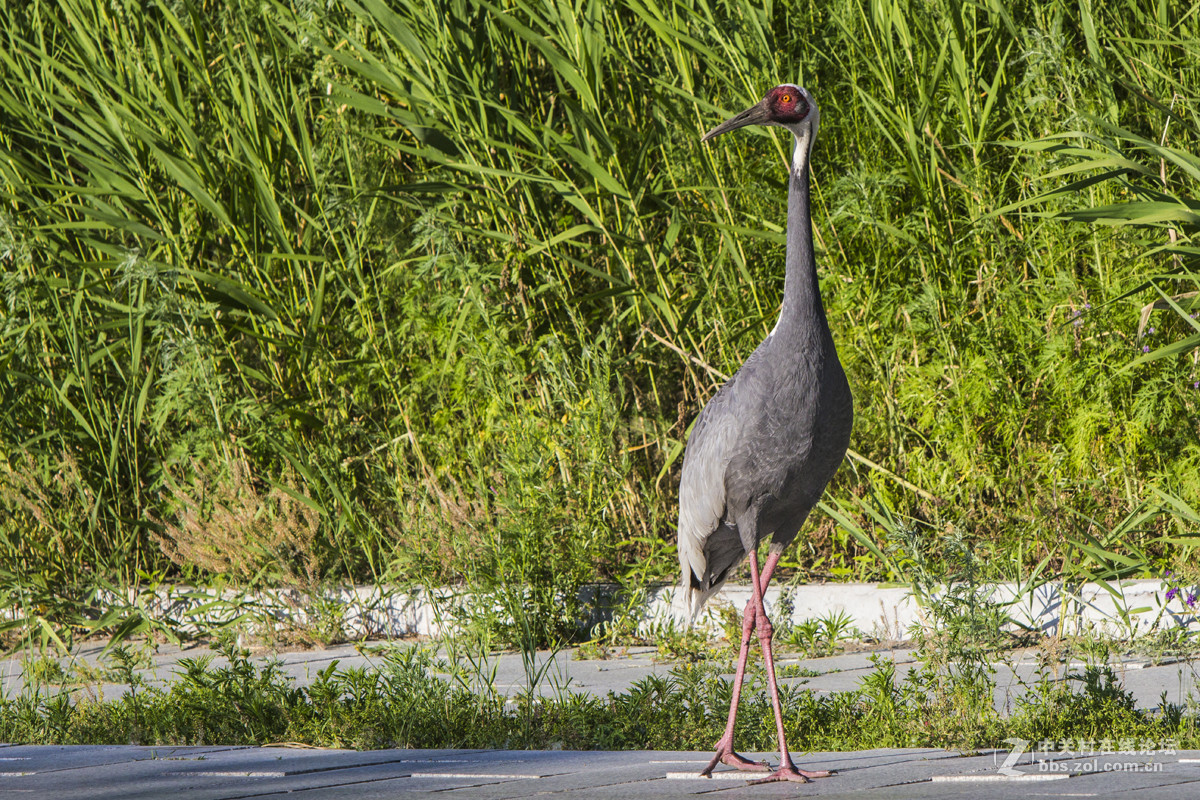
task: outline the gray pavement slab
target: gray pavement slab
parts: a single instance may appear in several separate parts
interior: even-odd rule
[[[637,647],[606,659],[581,659],[577,650],[537,653],[531,668],[518,653],[493,654],[473,663],[463,658],[457,662],[458,676],[469,687],[489,684],[511,697],[529,689],[532,669],[535,693],[546,697],[572,691],[598,695],[627,692],[634,684],[650,676],[667,677],[680,663],[660,660],[654,647]],[[863,680],[876,670],[875,659],[894,663],[897,682],[903,681],[908,671],[921,666],[911,649],[885,648],[872,652],[845,653],[824,658],[804,658],[782,652],[777,658],[781,672],[783,684],[799,685],[821,694],[859,689]],[[1132,693],[1139,709],[1158,708],[1164,692],[1169,703],[1181,704],[1199,694],[1200,667],[1188,659],[1159,661],[1124,657],[1109,662],[1125,690]],[[354,667],[377,669],[386,665],[389,648],[406,648],[412,644],[376,646],[342,645],[325,649],[258,654],[253,660],[262,663],[274,659],[282,673],[298,686],[310,685],[320,671],[337,662],[339,670]],[[1017,651],[994,664],[994,706],[1003,713],[1012,712],[1020,698],[1046,680],[1061,682],[1084,671],[1082,661],[1041,667],[1033,651]],[[62,671],[76,681],[40,687],[45,691],[72,691],[86,697],[111,699],[127,693],[127,685],[112,682],[111,661],[104,661],[102,644],[87,644],[71,656],[59,659]],[[143,648],[144,665],[136,674],[150,686],[166,687],[183,672],[183,659],[209,659],[211,669],[227,665],[225,658],[204,647],[181,648],[169,645]],[[0,661],[0,697],[15,697],[30,686],[33,662],[29,657],[14,656]],[[456,667],[449,654],[442,650],[437,657],[446,676]],[[732,675],[731,658],[716,663],[721,671]]]
[[[1136,791],[1139,798],[1200,796],[1200,751],[1138,755],[1108,754],[1086,758],[1025,754],[1013,768],[1018,774],[1009,778],[999,773],[1007,752],[962,753],[930,749],[884,749],[855,752],[806,754],[797,759],[802,764],[837,770],[835,775],[806,784],[749,785],[746,774],[722,767],[712,780],[696,777],[708,758],[708,753],[631,751],[623,752],[451,750],[396,750],[361,752],[316,749],[191,747],[10,746],[0,749],[0,795],[88,800],[171,797],[175,800],[228,800],[256,797],[325,798],[333,800],[435,797],[493,800],[551,795],[566,798],[684,798],[705,795],[762,800],[810,795],[825,798],[913,799],[1114,797]],[[770,759],[774,754],[749,754]]]

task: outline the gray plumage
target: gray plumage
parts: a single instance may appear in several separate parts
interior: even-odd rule
[[[731,572],[760,541],[770,536],[772,553],[790,544],[841,463],[848,446],[853,417],[853,402],[846,376],[839,361],[820,296],[812,239],[808,162],[818,125],[818,109],[807,90],[788,84],[773,89],[761,103],[706,134],[705,140],[742,125],[762,124],[786,126],[796,137],[789,182],[785,281],[782,306],[776,326],[731,379],[710,400],[697,419],[687,445],[681,478],[678,545],[685,602],[693,616],[722,585]]]

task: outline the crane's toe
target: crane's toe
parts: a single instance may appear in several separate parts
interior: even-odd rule
[[[750,781],[751,784],[759,784],[772,782],[787,781],[807,783],[816,778],[829,777],[834,773],[830,771],[808,771],[799,769],[793,765],[789,766],[783,766],[770,775],[760,779]]]
[[[742,756],[734,751],[731,743],[723,740],[718,742],[715,754],[706,767],[700,774],[705,777],[710,777],[717,764],[722,763],[740,770],[765,772],[771,770],[768,762],[753,761]]]

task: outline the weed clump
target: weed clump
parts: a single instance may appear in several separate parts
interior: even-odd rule
[[[255,663],[236,644],[225,643],[214,657],[185,660],[169,688],[149,686],[138,677],[136,655],[117,648],[110,677],[130,687],[122,697],[110,700],[36,688],[16,698],[0,700],[0,741],[34,744],[268,744],[282,742],[363,749],[389,748],[626,749],[706,750],[722,734],[732,686],[728,676],[714,662],[679,663],[667,675],[645,677],[628,690],[595,697],[561,688],[541,695],[530,687],[510,698],[497,691],[492,679],[471,686],[458,671],[421,646],[388,650],[377,669],[340,667],[335,660],[306,688],[297,687],[276,662]],[[1032,741],[1079,739],[1171,739],[1183,748],[1200,746],[1196,710],[1165,703],[1154,712],[1139,710],[1108,668],[1091,667],[1060,682],[1044,681],[1027,694],[1011,717],[991,712],[994,684],[975,673],[945,673],[926,663],[900,677],[892,660],[876,656],[873,670],[856,690],[817,694],[798,684],[780,686],[788,739],[808,750],[847,750],[886,747],[941,747],[963,749],[1004,746],[1004,739],[1016,736]],[[736,739],[746,750],[771,750],[774,745],[774,721],[762,674],[748,675]]]

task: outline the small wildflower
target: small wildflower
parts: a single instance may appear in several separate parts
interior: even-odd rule
[[[1166,601],[1169,602],[1176,596],[1179,594],[1179,589],[1173,587],[1168,590],[1166,594]]]
[[[1155,328],[1151,327],[1150,327],[1147,332],[1148,335],[1151,335],[1155,333]]]
[[[1150,348],[1147,344],[1142,347],[1142,352],[1144,353],[1148,353],[1150,352]]]
[[[1091,309],[1092,307],[1093,306],[1089,303],[1085,303],[1083,307],[1085,308],[1083,309]]]
[[[1197,599],[1197,594],[1193,592],[1188,594],[1185,600],[1186,605],[1190,608],[1194,607]]]
[[[1193,388],[1196,389],[1200,389],[1200,381],[1195,381],[1193,384]]]

